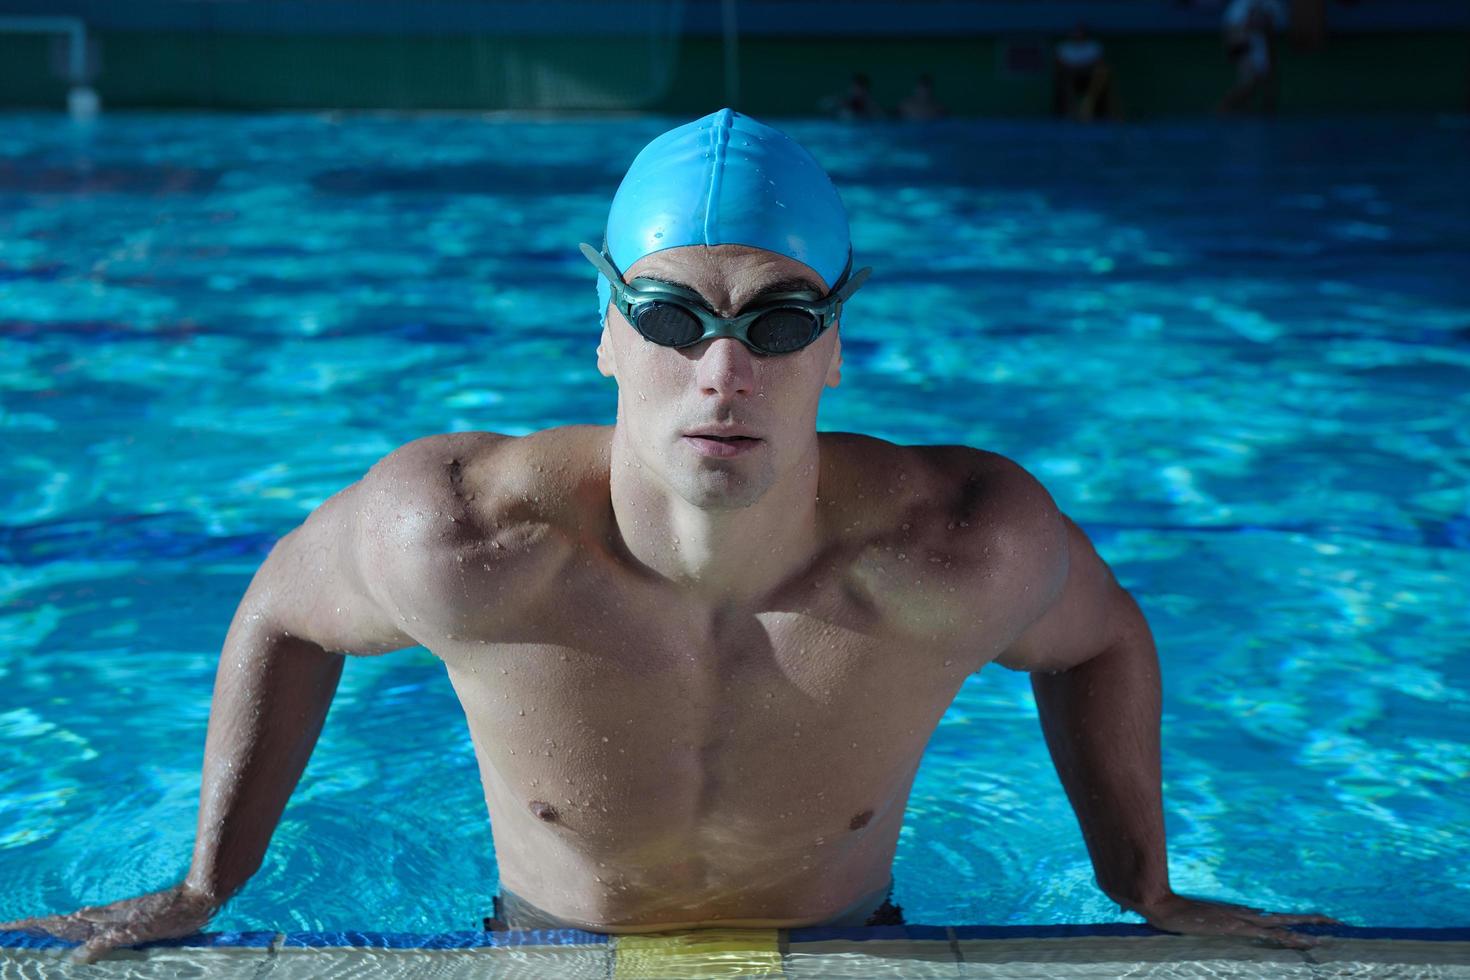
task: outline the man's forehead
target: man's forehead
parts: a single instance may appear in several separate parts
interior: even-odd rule
[[[687,286],[702,292],[708,288],[744,292],[792,291],[809,288],[824,294],[828,288],[821,276],[809,266],[781,253],[745,245],[724,244],[712,246],[700,245],[681,246],[654,252],[642,257],[625,272],[625,278],[646,277]]]

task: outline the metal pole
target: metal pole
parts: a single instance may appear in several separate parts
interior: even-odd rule
[[[737,0],[722,0],[722,20],[724,47],[724,68],[725,102],[728,107],[735,108],[739,100],[738,30],[737,21]]]
[[[86,26],[80,19],[71,17],[36,17],[14,16],[0,18],[0,33],[58,33],[69,35],[69,82],[74,85],[80,84],[84,81],[86,50]]]

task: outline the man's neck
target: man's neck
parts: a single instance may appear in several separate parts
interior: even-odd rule
[[[633,450],[615,427],[611,442],[610,490],[614,519],[627,552],[645,567],[720,610],[758,602],[809,565],[821,546],[817,501],[820,468],[817,435],[813,432],[811,449],[800,464],[784,474],[753,504],[735,509],[704,509],[688,502],[639,465]]]

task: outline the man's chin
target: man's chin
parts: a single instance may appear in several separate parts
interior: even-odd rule
[[[677,474],[672,482],[680,496],[692,506],[711,511],[744,509],[752,505],[764,496],[770,486],[770,481],[759,478],[761,474],[746,473],[737,468],[727,466],[711,467],[697,462]]]

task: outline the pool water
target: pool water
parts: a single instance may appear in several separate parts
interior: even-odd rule
[[[1470,813],[1470,197],[1470,126],[1463,117],[1073,126],[1042,121],[864,125],[773,119],[828,167],[850,210],[857,260],[875,271],[843,318],[844,383],[826,394],[819,426],[916,443],[964,443],[1008,454],[1032,470],[1092,539],[1149,616],[1164,666],[1164,790],[1176,890],[1380,926],[1470,923],[1466,836]],[[119,898],[176,882],[188,868],[213,670],[234,607],[272,542],[396,445],[428,433],[479,428],[517,434],[569,422],[612,423],[616,390],[595,371],[596,287],[577,242],[596,241],[622,169],[671,120],[291,115],[119,115],[82,128],[54,115],[6,115],[0,138],[0,920]],[[470,740],[442,664],[422,649],[350,661],[318,747],[260,871],[211,929],[430,931],[471,929],[490,911],[498,875]],[[1026,676],[993,667],[970,679],[935,733],[910,802],[894,870],[909,922],[998,924],[1138,921],[1102,896],[1041,737]]]

